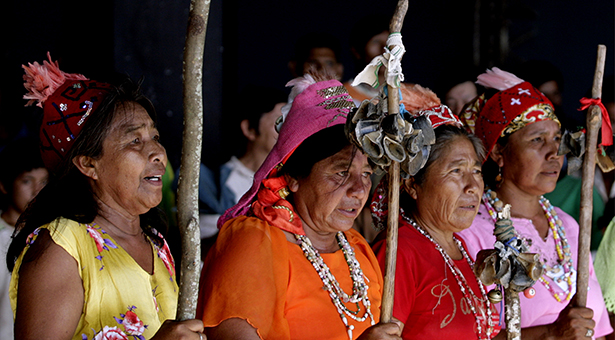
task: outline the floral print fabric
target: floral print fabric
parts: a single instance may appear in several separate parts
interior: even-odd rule
[[[34,231],[27,241],[28,245],[24,250],[16,263],[11,283],[10,292],[11,303],[14,311],[16,302],[18,275],[22,259],[31,244],[35,241],[41,228],[48,229],[54,242],[63,248],[77,261],[85,292],[83,313],[73,336],[75,340],[143,340],[151,338],[165,320],[175,318],[177,303],[178,288],[175,279],[175,266],[168,245],[164,241],[160,244],[150,238],[154,259],[154,272],[150,274],[138,265],[136,261],[99,226],[95,224],[82,224],[62,217]]]

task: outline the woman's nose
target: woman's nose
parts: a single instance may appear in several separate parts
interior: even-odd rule
[[[166,149],[158,142],[156,141],[152,141],[151,143],[152,147],[150,153],[150,161],[155,162],[163,162],[166,164],[167,157],[166,153]]]
[[[465,189],[466,193],[470,194],[474,194],[479,193],[483,191],[483,187],[484,185],[481,179],[476,177],[474,173],[471,173],[466,176],[466,184]]]
[[[561,141],[557,140],[553,140],[548,144],[548,148],[546,156],[547,159],[551,159],[561,157],[563,156],[559,155],[558,156],[559,146],[560,148]]]
[[[34,196],[35,196],[43,189],[46,184],[46,180],[45,182],[40,182],[36,183],[36,184],[34,188]]]
[[[362,199],[368,194],[369,188],[371,184],[371,180],[369,178],[365,179],[362,174],[358,175],[354,175],[349,178],[349,184],[348,182],[349,187],[348,191],[350,196],[357,198]]]

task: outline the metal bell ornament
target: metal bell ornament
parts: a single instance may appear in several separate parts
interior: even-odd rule
[[[489,300],[492,304],[496,304],[502,301],[503,300],[503,296],[501,291],[498,289],[493,289],[489,291],[487,295]]]

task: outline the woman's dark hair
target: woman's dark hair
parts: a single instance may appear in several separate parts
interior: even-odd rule
[[[472,134],[468,133],[465,129],[450,125],[442,125],[435,129],[436,141],[431,147],[429,157],[425,165],[413,178],[415,183],[420,186],[424,183],[426,175],[431,165],[438,159],[439,159],[443,151],[450,147],[449,143],[459,137],[464,138],[471,142],[478,157],[479,162],[482,162],[485,158],[485,149],[481,140]],[[414,206],[414,200],[403,190],[400,199],[400,205],[403,207]]]
[[[498,185],[496,178],[500,173],[500,169],[496,162],[489,157],[484,162],[482,168],[483,177],[485,186],[494,189],[496,189]],[[508,144],[508,142],[510,135],[505,135],[497,140],[496,144],[500,150],[504,150]]]
[[[287,174],[293,178],[305,178],[309,176],[314,165],[320,161],[325,159],[339,152],[347,146],[351,145],[349,140],[346,138],[343,124],[339,124],[322,130],[309,137],[299,145],[284,165],[280,174]]]
[[[0,164],[3,164],[0,168],[0,182],[6,191],[6,195],[0,195],[0,209],[5,209],[10,205],[14,182],[22,174],[40,168],[46,168],[40,155],[38,139],[31,137],[25,137],[13,141],[0,152]]]
[[[472,144],[480,162],[484,161],[485,155],[485,149],[480,139],[473,135],[468,133],[465,129],[450,125],[442,125],[435,129],[436,141],[431,147],[431,148],[428,160],[425,165],[414,177],[414,182],[420,186],[424,181],[426,173],[430,166],[439,158],[443,151],[449,147],[449,143],[458,137],[463,137],[470,141]]]
[[[26,240],[29,235],[40,226],[50,223],[60,217],[66,218],[82,223],[91,223],[98,214],[99,207],[87,178],[73,164],[72,159],[78,156],[86,156],[96,159],[102,157],[103,143],[109,133],[114,119],[117,115],[118,108],[136,103],[142,106],[155,123],[156,115],[152,104],[140,91],[140,84],[128,78],[119,85],[113,88],[86,122],[69,153],[57,170],[54,178],[43,188],[20,217],[16,226],[16,234],[8,250],[6,260],[8,268],[12,271],[14,264],[26,245]],[[141,227],[147,235],[156,242],[162,242],[161,238],[153,232],[152,227],[166,232],[166,225],[157,207],[140,216]],[[33,259],[41,254],[34,254]]]

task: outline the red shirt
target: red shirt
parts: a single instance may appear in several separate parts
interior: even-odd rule
[[[405,324],[401,338],[406,339],[478,339],[476,318],[467,303],[457,281],[434,244],[408,223],[400,219],[398,249],[396,267],[395,288],[393,316]],[[460,270],[477,298],[483,298],[476,278],[466,258],[453,261]],[[384,269],[386,238],[385,233],[380,233],[374,242],[373,248],[380,263],[380,267]],[[475,301],[474,304],[481,320],[483,339],[485,333],[486,325],[484,321],[486,317],[484,303]],[[492,305],[492,318],[497,327],[499,316]],[[495,336],[498,332],[492,332],[491,337]]]

